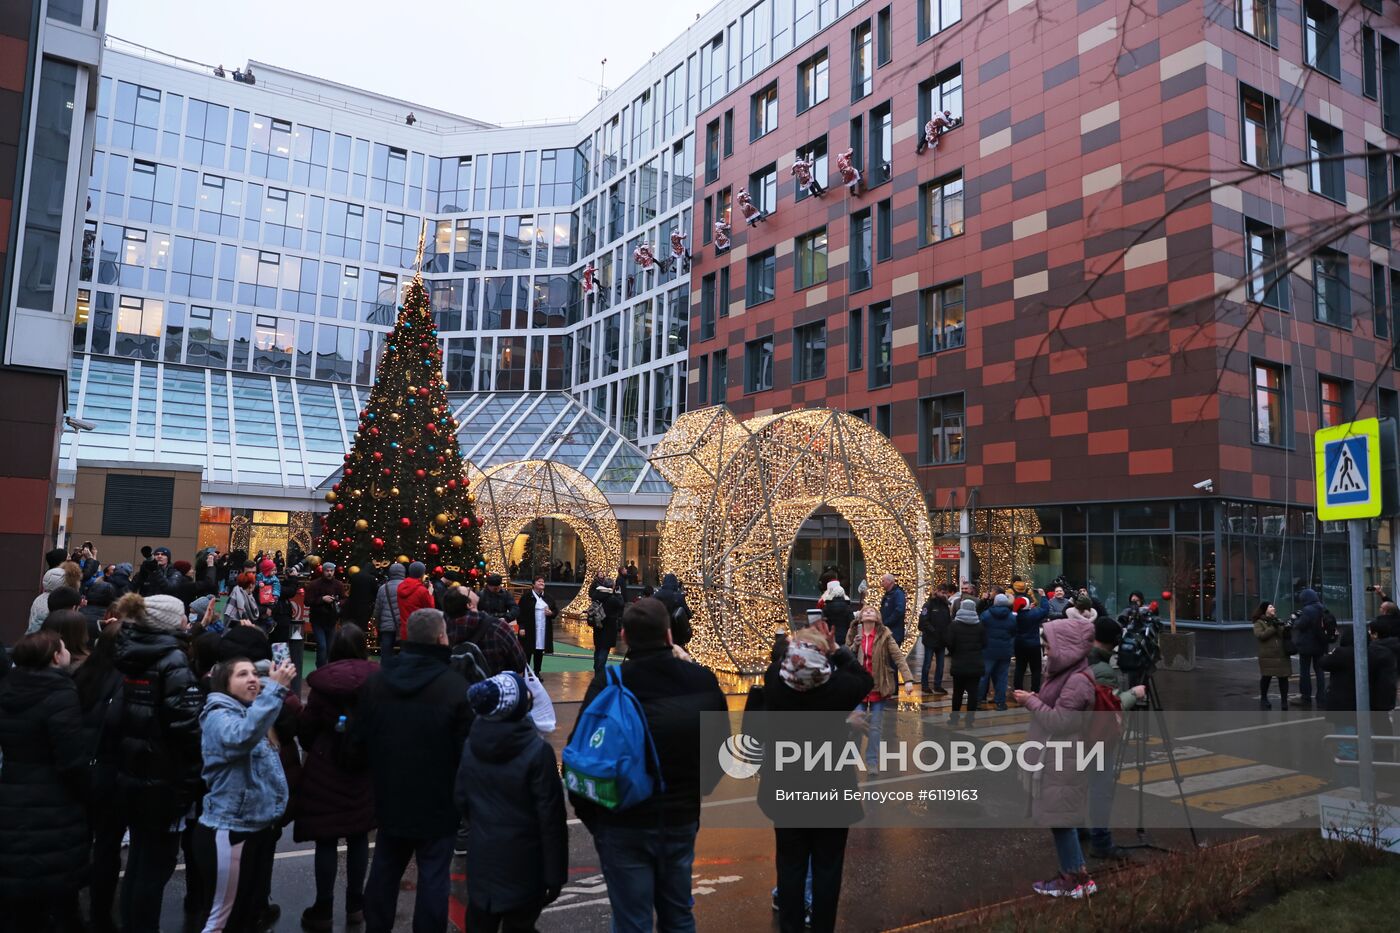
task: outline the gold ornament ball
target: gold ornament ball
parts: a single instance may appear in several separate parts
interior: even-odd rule
[[[444,513],[438,513],[434,520],[437,525],[442,526],[446,525],[448,522],[448,516]]]
[[[352,576],[359,573],[361,568],[358,566],[350,566],[348,573]]]
[[[477,500],[477,496],[473,493],[469,493],[467,497],[468,504],[474,504]]]
[[[369,526],[367,520],[362,518],[355,522],[355,526],[356,530],[362,532],[367,531]]]
[[[400,491],[398,487],[391,487],[390,492],[390,497],[397,497],[400,495]]]
[[[402,554],[397,557],[397,562],[401,564],[407,564],[411,562],[409,556]]]
[[[332,503],[336,501],[338,497],[336,492],[332,490],[325,493],[325,501]]]
[[[408,393],[411,395],[415,395],[417,392],[417,387],[411,384],[408,388]]]
[[[362,490],[356,489],[351,491],[351,495],[353,499],[360,499],[362,496]]]
[[[463,537],[454,535],[450,538],[450,542],[453,547],[458,548],[463,547]]]
[[[434,490],[437,495],[440,496],[444,495],[445,491],[445,488],[441,486],[436,486]]]
[[[394,412],[389,415],[391,421],[396,423],[401,420],[401,416],[398,412]]]

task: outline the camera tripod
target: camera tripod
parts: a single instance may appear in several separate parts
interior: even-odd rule
[[[1141,706],[1127,713],[1127,732],[1119,746],[1114,776],[1121,774],[1124,764],[1124,757],[1129,744],[1134,745],[1137,774],[1137,843],[1119,847],[1130,850],[1138,849],[1169,850],[1150,841],[1144,825],[1145,794],[1144,790],[1147,750],[1154,720],[1161,738],[1193,845],[1198,849],[1201,845],[1192,821],[1183,786],[1183,779],[1176,760],[1173,743],[1154,680],[1155,665],[1141,672],[1126,672],[1134,686],[1141,684],[1146,690],[1146,697]]]

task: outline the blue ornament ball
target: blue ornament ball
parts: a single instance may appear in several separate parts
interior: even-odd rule
[[[414,398],[408,398],[407,400],[407,404],[411,405],[415,405],[416,403],[416,399]]]
[[[426,449],[430,453],[434,453],[436,450],[435,445],[429,444]]]
[[[390,448],[395,450],[399,449],[400,445],[396,440],[390,443]]]
[[[376,414],[372,412],[365,416],[371,421],[376,419]]]

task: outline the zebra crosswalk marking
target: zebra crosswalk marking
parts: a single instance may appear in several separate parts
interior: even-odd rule
[[[1182,777],[1255,764],[1250,760],[1227,755],[1209,754],[1199,757],[1182,760],[1181,756],[1177,755],[1177,768]],[[1158,764],[1152,764],[1144,768],[1142,779],[1147,784],[1174,778],[1170,762]],[[1119,783],[1136,785],[1139,779],[1135,764],[1125,763],[1119,778]]]
[[[1186,798],[1187,805],[1207,812],[1222,812],[1315,792],[1331,783],[1325,779],[1303,774],[1293,774],[1288,776],[1200,793]]]

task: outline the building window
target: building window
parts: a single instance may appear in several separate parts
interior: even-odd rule
[[[1255,361],[1252,365],[1253,375],[1254,443],[1276,446],[1288,446],[1288,436],[1288,369],[1280,365]]]
[[[793,329],[793,382],[799,382],[822,378],[826,376],[826,326],[824,322],[816,322]]]
[[[1339,15],[1337,9],[1319,0],[1305,0],[1303,5],[1304,21],[1304,63],[1339,82],[1341,75],[1339,33]]]
[[[709,123],[706,128],[705,155],[705,178],[706,184],[711,184],[718,180],[720,163],[720,125],[718,119]]]
[[[849,312],[847,332],[848,350],[848,371],[858,371],[864,367],[863,356],[863,317],[862,310],[858,308]]]
[[[732,108],[725,111],[723,119],[724,130],[723,153],[724,157],[728,158],[733,155],[734,147],[733,111]]]
[[[1334,426],[1350,420],[1351,398],[1351,384],[1346,381],[1323,376],[1319,378],[1319,402],[1320,426],[1324,428]]]
[[[1376,33],[1370,26],[1363,26],[1361,31],[1363,86],[1363,95],[1371,99],[1377,99],[1379,95],[1378,72],[1378,60],[1376,44]]]
[[[871,111],[869,127],[870,140],[869,153],[869,169],[866,180],[866,188],[874,187],[889,181],[892,175],[893,148],[892,143],[892,104],[888,101]]]
[[[767,390],[773,388],[773,336],[768,336],[745,344],[745,392],[749,393]]]
[[[802,289],[827,282],[827,262],[828,240],[826,226],[797,238],[796,247],[795,289]]]
[[[1381,93],[1383,126],[1386,132],[1395,135],[1400,135],[1400,45],[1382,35],[1380,39]]]
[[[870,21],[866,20],[851,31],[851,64],[852,102],[857,101],[869,95],[873,89],[874,64],[873,55],[873,35]]]
[[[1237,0],[1237,28],[1274,47],[1278,45],[1278,33],[1277,0]]]
[[[961,17],[961,0],[920,0],[918,11],[918,41],[921,42],[958,22]]]
[[[875,411],[875,428],[887,437],[892,437],[892,405],[887,403],[876,406]]]
[[[877,13],[876,41],[877,47],[877,67],[881,67],[890,63],[892,59],[893,49],[892,20],[892,12],[891,7],[887,6]]]
[[[961,235],[964,230],[963,201],[963,177],[959,172],[923,185],[921,191],[922,232],[921,243],[926,245]]]
[[[719,270],[717,297],[718,307],[718,317],[722,319],[729,316],[730,288],[730,268],[726,265]]]
[[[1375,337],[1379,339],[1388,339],[1390,334],[1390,308],[1387,294],[1389,271],[1386,267],[1372,262],[1372,293],[1373,329]]]
[[[710,389],[710,405],[724,404],[727,396],[727,350],[720,350],[713,353],[711,370],[712,382]]]
[[[750,307],[772,300],[775,296],[775,277],[776,259],[774,250],[770,249],[747,259],[746,305]]]
[[[867,408],[859,408],[848,411],[850,415],[868,424],[870,423],[870,410]]]
[[[1368,209],[1371,213],[1372,219],[1369,225],[1370,241],[1389,247],[1391,222],[1388,215],[1394,213],[1394,207],[1389,202],[1388,160],[1385,153],[1368,145],[1367,154]]]
[[[891,385],[892,371],[892,344],[893,336],[891,307],[889,302],[871,306],[869,324],[870,330],[871,362],[869,369],[868,386],[872,389]]]
[[[1284,232],[1256,221],[1246,219],[1246,253],[1248,278],[1247,293],[1250,300],[1282,310],[1289,310],[1290,306],[1287,271],[1284,265],[1286,254]]]
[[[798,70],[798,89],[797,112],[800,113],[826,100],[829,95],[829,56],[827,50],[823,50],[800,64]]]
[[[885,199],[877,204],[876,245],[876,258],[877,262],[889,261],[892,257],[892,199]]]
[[[1349,275],[1346,255],[1326,248],[1313,256],[1313,266],[1315,301],[1315,318],[1320,322],[1351,330],[1351,321]]]
[[[696,407],[703,407],[708,404],[708,396],[710,384],[710,361],[708,356],[703,355],[698,358],[696,371],[697,375],[696,381],[698,402]]]
[[[920,353],[931,353],[949,349],[962,348],[965,344],[965,307],[964,288],[962,280],[941,286],[925,289],[920,292]]]
[[[955,118],[961,116],[963,109],[963,88],[960,62],[946,69],[919,85],[919,124],[920,128],[936,115],[947,111]]]
[[[920,464],[935,465],[965,462],[965,413],[963,392],[921,399],[919,412]]]
[[[1240,94],[1243,129],[1241,136],[1241,157],[1244,162],[1260,168],[1275,170],[1282,163],[1281,150],[1282,137],[1279,104],[1277,99],[1249,86],[1240,84]]]
[[[827,148],[827,137],[823,135],[796,151],[795,155],[809,160],[813,163],[812,172],[813,176],[824,188],[828,185],[830,180]],[[798,185],[795,200],[799,202],[811,196],[804,186]]]
[[[1312,117],[1307,117],[1310,190],[1340,203],[1345,203],[1345,188],[1342,131]]]
[[[772,213],[777,207],[777,173],[775,164],[771,163],[750,175],[748,191],[756,207],[764,213]]]
[[[716,273],[711,273],[704,276],[701,283],[700,320],[700,327],[699,340],[705,340],[712,339],[715,335]]]
[[[754,94],[751,99],[751,141],[756,140],[776,129],[778,122],[778,94],[776,82]]]
[[[849,221],[850,226],[849,245],[849,274],[850,290],[856,291],[872,287],[872,232],[871,209],[866,208],[851,215]]]

